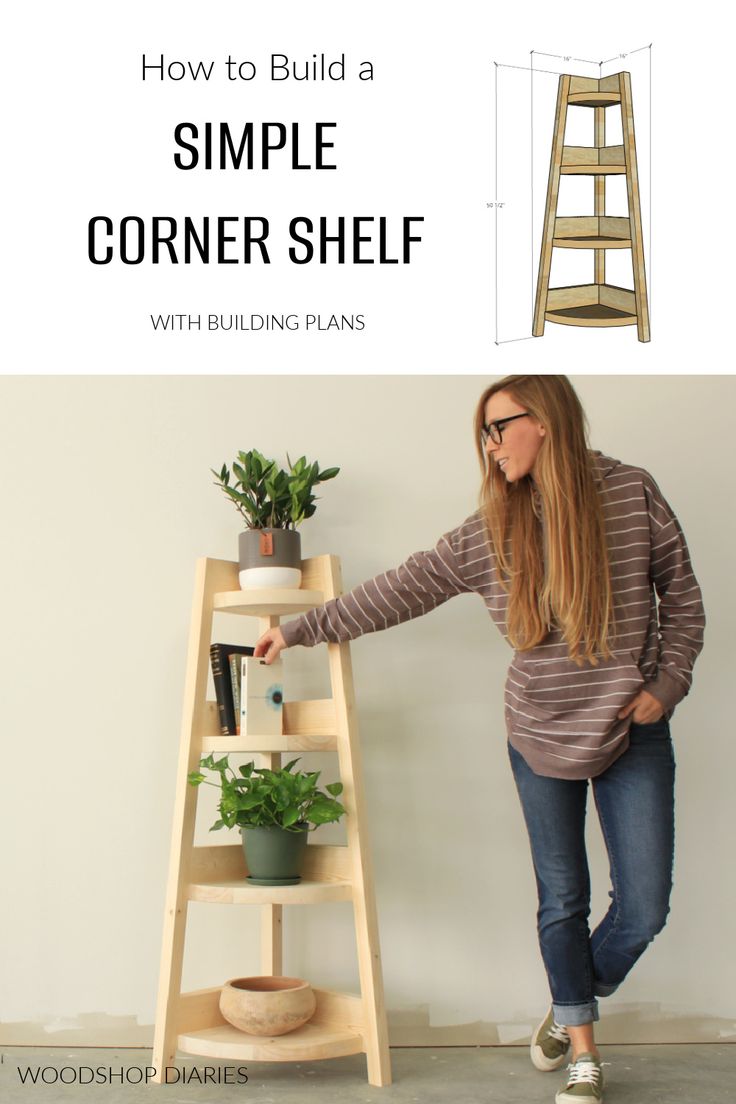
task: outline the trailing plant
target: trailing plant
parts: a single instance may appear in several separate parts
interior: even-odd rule
[[[317,788],[320,772],[291,771],[299,759],[295,759],[279,769],[256,768],[252,761],[239,767],[239,774],[229,765],[227,755],[216,761],[211,753],[200,760],[200,768],[214,772],[220,779],[216,782],[209,781],[201,770],[189,772],[188,783],[196,787],[203,782],[220,788],[221,796],[218,808],[221,817],[211,826],[210,831],[226,827],[251,827],[276,826],[289,831],[303,831],[305,822],[311,831],[321,824],[338,821],[346,809],[335,799],[343,790],[342,783],[332,783],[325,786],[327,793]]]
[[[275,460],[269,460],[254,448],[248,452],[239,452],[232,464],[232,471],[224,464],[219,472],[211,468],[216,483],[234,504],[244,519],[247,528],[258,529],[262,528],[295,529],[304,520],[312,516],[316,510],[316,496],[312,493],[315,486],[336,476],[340,469],[335,467],[320,471],[318,462],[308,463],[303,455],[293,465],[287,452],[288,472],[278,468]]]

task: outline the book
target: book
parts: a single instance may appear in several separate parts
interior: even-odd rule
[[[281,735],[283,731],[283,665],[281,659],[267,665],[262,658],[243,657],[241,661],[240,722],[240,733],[251,736]]]
[[[234,654],[240,656],[253,656],[254,648],[248,646],[216,643],[210,645],[210,658],[219,717],[221,735],[238,735],[236,722],[232,682],[230,670],[230,656]]]
[[[243,656],[239,653],[233,652],[229,658],[230,674],[232,690],[236,734],[240,735],[240,696],[241,674],[241,663]]]

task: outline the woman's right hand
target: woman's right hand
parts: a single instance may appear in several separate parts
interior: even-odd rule
[[[255,646],[254,657],[259,658],[264,658],[266,663],[269,664],[276,660],[283,649],[287,647],[281,629],[277,626],[263,634],[258,640]]]

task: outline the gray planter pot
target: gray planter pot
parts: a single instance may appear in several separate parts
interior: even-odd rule
[[[247,867],[249,872],[248,881],[253,884],[268,885],[281,885],[296,884],[300,882],[308,834],[307,824],[303,829],[295,833],[275,826],[257,827],[244,827],[240,829]]]
[[[296,530],[272,529],[247,529],[239,534],[239,580],[242,589],[279,587],[298,588],[301,582],[301,534]]]

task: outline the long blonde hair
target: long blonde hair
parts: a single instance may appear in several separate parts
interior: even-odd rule
[[[559,627],[571,658],[579,665],[611,656],[614,617],[610,570],[603,511],[587,440],[587,423],[579,398],[565,375],[516,375],[503,378],[484,390],[475,413],[475,436],[483,477],[480,499],[501,583],[509,594],[507,618],[508,641],[518,650],[527,651],[541,642],[553,626]],[[510,484],[488,456],[480,440],[488,398],[502,391],[507,393],[546,428],[534,466],[534,480],[528,475]],[[546,533],[546,557],[540,515],[540,506]],[[540,498],[535,502],[535,486]]]

